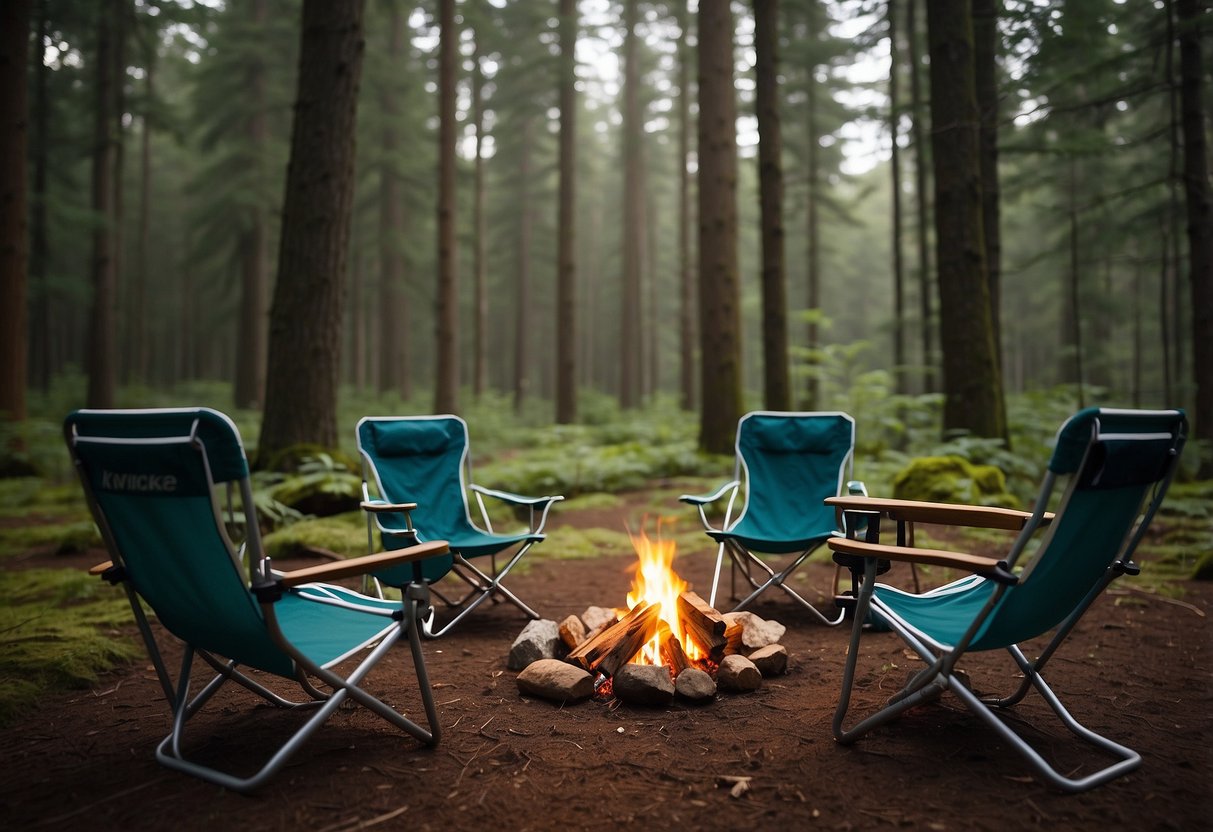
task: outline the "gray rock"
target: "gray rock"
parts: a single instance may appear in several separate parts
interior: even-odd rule
[[[779,644],[775,644],[760,648],[749,655],[749,659],[759,670],[762,676],[767,678],[783,674],[786,670],[788,662],[788,654],[786,648]]]
[[[612,678],[614,696],[629,704],[650,705],[664,705],[671,701],[674,695],[675,687],[668,668],[664,666],[633,664],[625,664]]]
[[[742,627],[740,643],[743,648],[742,652],[749,652],[770,645],[778,643],[786,631],[786,627],[778,622],[765,620],[748,611],[724,613],[723,617],[727,622],[734,622]]]
[[[529,621],[511,647],[506,666],[511,670],[520,670],[541,659],[556,659],[561,644],[558,625],[553,621],[544,619]]]
[[[746,692],[755,690],[761,685],[762,675],[756,666],[747,658],[739,654],[725,656],[718,668],[716,683],[721,690],[737,692]]]
[[[618,616],[613,609],[596,606],[590,606],[581,614],[581,619],[585,626],[587,632],[593,632],[599,630],[604,626],[614,623],[618,620]]]
[[[704,702],[709,701],[715,696],[717,688],[716,683],[708,673],[698,668],[686,668],[680,673],[675,681],[675,690],[678,696],[693,702]]]
[[[558,702],[575,702],[589,698],[594,692],[593,677],[581,668],[556,659],[540,659],[531,663],[518,674],[516,681],[520,692]]]

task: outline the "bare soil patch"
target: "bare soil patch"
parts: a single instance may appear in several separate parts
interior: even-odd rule
[[[679,829],[994,829],[1041,827],[1086,830],[1207,828],[1213,813],[1213,709],[1209,618],[1213,586],[1186,583],[1183,605],[1131,589],[1128,578],[1095,606],[1045,674],[1079,719],[1143,754],[1139,771],[1086,795],[1063,795],[1033,780],[1021,759],[947,696],[847,748],[835,744],[830,729],[849,630],[820,626],[786,599],[771,595],[753,611],[787,625],[788,672],[746,695],[720,695],[706,706],[635,707],[599,700],[564,707],[522,697],[505,662],[510,645],[525,622],[513,607],[499,606],[478,613],[447,637],[424,646],[444,733],[437,748],[425,748],[360,709],[340,711],[270,784],[254,797],[241,796],[163,768],[154,761],[153,747],[170,729],[169,713],[149,662],[111,674],[94,689],[57,696],[0,736],[0,815],[7,829],[347,829],[366,828],[542,830]],[[621,605],[630,583],[631,558],[606,557],[592,560],[536,559],[510,586],[547,617],[557,620],[593,605]],[[299,717],[262,705],[233,686],[196,719],[194,751],[234,768],[261,758]],[[919,663],[891,633],[864,636],[858,705],[882,703]],[[1072,739],[1034,694],[1012,716],[1039,727],[1030,733],[1051,759],[1079,773],[1104,759]],[[368,687],[414,713],[420,712],[407,651],[401,649],[371,676]],[[1014,688],[1018,673],[1003,654],[984,654],[965,662],[976,690],[990,693]],[[714,551],[708,547],[679,555],[676,567],[706,597]],[[622,528],[626,508],[557,515],[553,522]],[[813,563],[802,588],[829,592],[830,567]],[[50,555],[20,560],[24,566],[48,565]],[[738,778],[748,778],[748,791],[734,790]]]

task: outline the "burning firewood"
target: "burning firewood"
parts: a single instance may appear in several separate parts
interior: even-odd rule
[[[676,678],[681,672],[689,666],[690,662],[678,638],[665,627],[664,632],[660,640],[660,654],[665,666],[669,668],[672,676]]]
[[[679,619],[691,640],[705,653],[712,662],[718,663],[723,656],[728,642],[726,635],[726,622],[723,616],[693,591],[685,591],[678,596],[677,603]]]
[[[606,628],[571,652],[568,657],[568,661],[575,663],[588,671],[595,672],[611,677],[625,664],[630,661],[655,634],[659,622],[660,604],[651,604],[636,607],[617,623]]]

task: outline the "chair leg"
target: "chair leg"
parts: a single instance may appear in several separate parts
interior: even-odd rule
[[[725,543],[720,543],[718,547],[710,595],[708,600],[709,606],[716,608],[715,600],[717,594],[720,575],[725,549]]]
[[[433,745],[439,740],[440,726],[421,646],[421,621],[429,612],[428,587],[423,584],[412,584],[406,587],[400,626],[376,645],[351,674],[343,678],[330,670],[315,666],[305,667],[306,671],[332,687],[335,691],[325,700],[292,704],[232,668],[219,674],[192,700],[188,700],[189,677],[192,650],[187,647],[175,699],[173,731],[156,747],[156,758],[162,765],[236,791],[246,793],[254,791],[277,773],[290,758],[327,720],[348,699],[352,699],[426,745]],[[258,771],[248,777],[239,777],[186,759],[180,750],[187,722],[229,678],[257,692],[266,691],[276,704],[282,702],[293,708],[316,708],[316,712],[277,749]],[[422,727],[360,687],[362,680],[396,644],[402,634],[407,636],[429,729]]]
[[[949,654],[935,657],[930,666],[912,680],[880,709],[848,728],[843,725],[850,706],[863,626],[871,606],[877,567],[875,559],[865,559],[863,581],[859,589],[839,701],[833,721],[833,735],[841,744],[851,744],[873,729],[890,722],[911,708],[934,700],[944,687],[957,697],[968,709],[1026,759],[1033,771],[1046,783],[1067,792],[1086,791],[1136,769],[1142,760],[1136,752],[1085,727],[1072,716],[1042,677],[1016,646],[1007,648],[1027,677],[1024,684],[1036,689],[1064,725],[1080,739],[1118,758],[1115,762],[1085,777],[1071,778],[1059,772],[996,714],[1003,702],[1018,701],[1022,695],[994,703],[983,701],[958,680],[952,670],[956,656]],[[931,657],[925,646],[910,634],[898,631],[924,659],[930,661]]]
[[[425,623],[422,633],[429,638],[438,638],[445,634],[487,599],[497,593],[519,608],[528,618],[535,620],[540,618],[539,614],[520,599],[501,583],[503,579],[529,549],[532,544],[528,542],[522,545],[502,568],[493,576],[486,575],[467,559],[456,554],[455,563],[473,573],[479,581],[483,582],[479,591],[469,594],[470,599],[453,618],[436,631],[433,626],[434,620],[431,616]]]
[[[773,585],[777,586],[811,613],[823,623],[829,626],[836,626],[845,619],[846,609],[840,609],[838,616],[832,619],[822,613],[806,599],[785,583],[792,574],[807,559],[814,549],[810,549],[800,553],[796,558],[781,571],[777,572],[764,562],[743,548],[741,551],[746,560],[747,566],[751,564],[758,566],[768,574],[768,579],[760,585],[747,571],[747,576],[754,590],[734,607],[733,611],[743,610],[746,606]],[[730,553],[737,559],[738,555],[731,549]]]

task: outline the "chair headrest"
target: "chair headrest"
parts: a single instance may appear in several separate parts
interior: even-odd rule
[[[795,454],[807,453],[822,454],[836,453],[850,448],[852,440],[852,423],[848,416],[833,413],[805,414],[752,413],[744,417],[741,426],[741,444],[770,453]]]
[[[238,429],[227,415],[209,408],[166,408],[137,410],[77,410],[65,419],[65,428],[71,441],[72,436],[126,440],[178,438],[192,436],[198,439],[205,448],[212,479],[217,483],[241,479],[248,475],[248,466]]]
[[[460,422],[453,418],[445,417],[433,419],[395,419],[369,422],[371,440],[378,455],[385,457],[440,454],[462,444],[465,434]]]
[[[1077,472],[1091,447],[1092,458],[1088,478],[1098,477],[1099,481],[1087,484],[1105,487],[1158,480],[1164,474],[1173,450],[1177,452],[1181,449],[1187,430],[1186,416],[1182,410],[1155,411],[1088,408],[1078,412],[1064,423],[1058,431],[1055,448],[1048,467],[1056,474],[1071,474]]]

